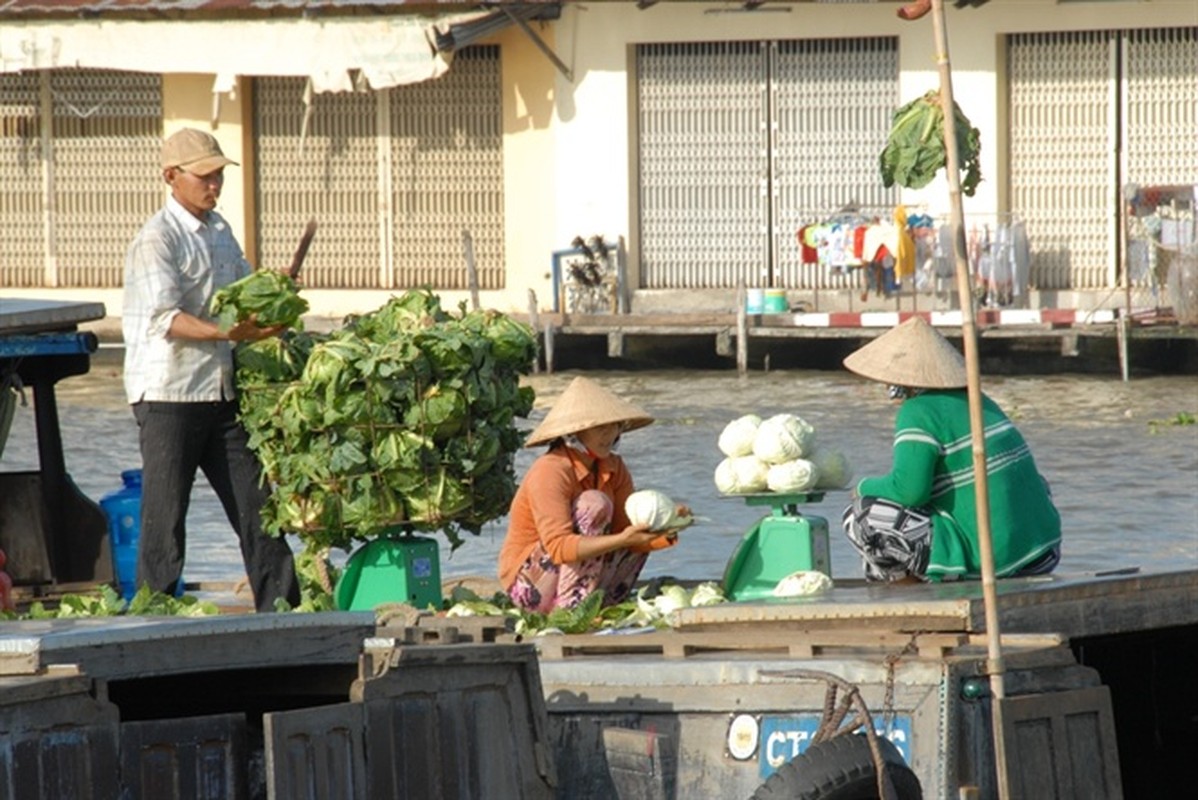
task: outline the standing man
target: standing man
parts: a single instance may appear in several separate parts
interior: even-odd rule
[[[185,523],[197,467],[203,470],[239,537],[242,555],[257,611],[272,611],[278,598],[295,607],[300,600],[292,553],[285,539],[264,533],[260,513],[268,494],[259,461],[248,446],[246,433],[237,418],[233,343],[258,340],[280,333],[280,327],[262,328],[248,320],[222,332],[207,309],[214,292],[253,271],[225,220],[214,210],[222,189],[224,168],[231,163],[212,134],[185,128],[166,139],[161,152],[162,178],[172,189],[164,207],[146,222],[129,246],[125,267],[122,327],[125,345],[124,384],[138,426],[144,475],[137,582],[159,592],[174,593],[181,578],[186,548]]]

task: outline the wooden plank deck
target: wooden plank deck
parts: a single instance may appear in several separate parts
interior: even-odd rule
[[[967,582],[895,586],[858,584],[837,587],[817,597],[722,604],[678,611],[676,629],[691,632],[730,630],[751,623],[758,632],[813,629],[917,631],[978,634],[986,630],[981,582]],[[997,581],[1001,633],[1053,633],[1069,638],[1115,634],[1158,628],[1198,624],[1198,570],[1167,573],[1084,575],[1058,575]]]
[[[163,617],[120,617],[15,621],[0,627],[0,675],[31,675],[48,673],[58,665],[73,665],[88,675],[110,679],[134,678],[220,670],[267,668],[293,665],[356,664],[363,641],[374,632],[374,615],[370,612],[328,612],[319,614],[242,614],[195,618]]]

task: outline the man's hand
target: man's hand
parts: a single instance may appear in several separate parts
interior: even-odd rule
[[[227,339],[234,342],[257,341],[279,334],[287,328],[283,325],[279,325],[263,327],[258,326],[252,317],[246,320],[239,322],[226,332]]]

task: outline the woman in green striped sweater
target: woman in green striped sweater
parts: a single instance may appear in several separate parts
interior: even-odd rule
[[[959,352],[921,317],[913,317],[848,356],[843,363],[849,370],[887,385],[891,399],[902,400],[896,416],[892,469],[887,475],[860,479],[843,519],[846,534],[863,559],[866,579],[878,581],[938,581],[980,578],[981,572],[971,426],[965,364]],[[989,397],[981,397],[991,534],[995,573],[999,578],[1050,573],[1060,559],[1061,526],[1059,514],[1025,440],[1002,410]]]

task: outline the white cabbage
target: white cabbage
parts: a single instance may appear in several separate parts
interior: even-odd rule
[[[818,467],[812,461],[804,459],[796,459],[791,461],[770,465],[767,474],[767,486],[771,491],[781,493],[803,493],[816,488],[819,477]]]
[[[726,598],[719,584],[711,581],[707,581],[699,584],[694,590],[690,599],[690,603],[692,607],[697,607],[718,604],[726,601]]]
[[[661,530],[669,527],[674,520],[676,511],[676,505],[672,499],[660,491],[649,489],[634,492],[627,499],[625,503],[625,511],[631,524],[636,525],[646,525],[651,530]]]
[[[733,457],[751,455],[753,451],[753,444],[758,428],[762,421],[760,417],[755,414],[749,414],[740,417],[727,424],[718,438],[718,447],[727,457]]]
[[[690,592],[684,587],[674,584],[670,584],[661,587],[660,592],[651,599],[645,596],[647,587],[640,588],[637,593],[636,602],[640,613],[648,622],[656,622],[662,619],[671,612],[679,609],[689,607],[691,598]]]
[[[811,595],[833,588],[833,582],[829,576],[819,571],[798,571],[781,579],[774,588],[772,594],[776,597],[790,597]]]
[[[815,451],[815,431],[813,427],[797,415],[784,413],[775,415],[765,420],[758,426],[753,445],[753,454],[766,463],[777,464],[804,457]]]
[[[714,479],[718,490],[723,494],[745,494],[765,491],[767,487],[768,466],[755,456],[729,457],[720,462],[715,471]]]
[[[706,606],[726,602],[726,597],[717,583],[709,581],[698,584],[693,591],[676,584],[667,584],[662,586],[659,593],[651,599],[646,597],[648,586],[643,586],[638,589],[635,598],[637,610],[630,618],[632,625],[652,625],[656,627],[663,627],[671,623],[667,618],[673,612],[690,607]]]
[[[849,485],[853,477],[853,473],[846,456],[841,451],[819,448],[811,457],[818,470],[817,488],[826,489],[843,489]]]

